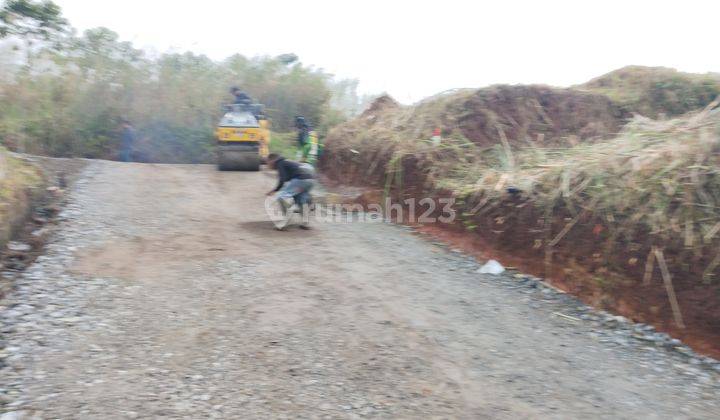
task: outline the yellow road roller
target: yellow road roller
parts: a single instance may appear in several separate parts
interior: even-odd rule
[[[269,154],[269,122],[263,112],[262,105],[258,104],[245,103],[228,105],[225,108],[225,113],[221,119],[216,130],[217,146],[217,162],[219,170],[257,171]]]

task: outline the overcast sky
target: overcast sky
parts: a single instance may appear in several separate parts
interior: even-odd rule
[[[720,72],[720,56],[718,52],[720,1],[611,0],[541,1],[501,0],[497,1],[415,0],[335,0],[207,0],[201,1],[137,0],[56,0],[73,26],[81,30],[103,25],[119,33],[122,39],[134,42],[138,47],[179,51],[191,50],[219,60],[235,53],[247,55],[274,55],[290,52],[298,54],[304,63],[320,67],[339,76],[359,79],[364,93],[388,92],[406,104],[450,88],[482,86],[499,83],[541,83],[559,86],[577,84],[611,70],[630,64],[674,67],[689,72]]]

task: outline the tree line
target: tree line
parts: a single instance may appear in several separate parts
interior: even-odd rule
[[[264,106],[275,131],[290,131],[295,115],[304,115],[322,133],[358,112],[366,98],[357,94],[357,80],[337,80],[325,71],[304,64],[294,55],[247,57],[238,53],[219,62],[193,52],[152,54],[119,39],[119,35],[107,28],[94,28],[78,34],[62,16],[60,8],[50,1],[7,0],[0,9],[0,120],[0,142],[11,150],[55,156],[78,156],[92,158],[113,158],[117,155],[119,121],[129,119],[137,130],[140,158],[145,161],[198,163],[212,160],[213,130],[222,112],[221,105],[230,101],[229,87],[239,86]]]

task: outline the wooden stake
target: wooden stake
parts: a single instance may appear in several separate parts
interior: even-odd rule
[[[654,269],[655,255],[656,247],[652,246],[648,254],[646,262],[645,271],[643,278],[643,285],[648,285],[651,283],[652,275]]]
[[[552,263],[553,255],[553,251],[552,247],[548,246],[545,247],[544,269],[544,274],[546,278],[550,278],[552,273],[551,272]]]
[[[501,140],[503,146],[508,160],[508,166],[511,171],[515,169],[515,161],[514,156],[512,152],[510,144],[504,132],[504,131],[500,125],[496,123],[496,129],[498,130]]]
[[[702,276],[704,284],[710,284],[713,279],[713,273],[720,263],[720,250],[709,264],[704,271]]]
[[[690,119],[690,124],[694,124],[705,118],[710,112],[711,111],[720,104],[720,95],[719,95],[700,112]]]
[[[677,298],[673,286],[671,277],[665,261],[663,252],[660,248],[655,248],[655,255],[662,274],[665,286],[672,309],[675,322],[678,327],[685,330],[685,327]]]
[[[549,246],[549,240],[552,233],[552,213],[553,207],[549,205],[545,208],[545,213],[543,221],[544,238],[543,240],[545,244],[544,251],[545,251],[544,260],[544,274],[546,278],[550,278],[551,274],[552,256],[553,250],[551,246]]]
[[[548,245],[553,248],[574,226],[582,217],[593,209],[596,205],[600,198],[595,197],[588,206],[583,209],[577,216],[564,226],[564,227]]]
[[[705,242],[710,242],[719,231],[720,233],[720,222],[717,222],[713,227],[708,230],[704,237]]]
[[[567,315],[564,314],[559,312],[553,312],[553,316],[554,315],[573,321],[576,322],[580,322],[581,320],[581,319]]]
[[[0,179],[1,179],[5,178],[7,171],[8,166],[7,159],[4,152],[0,152]]]

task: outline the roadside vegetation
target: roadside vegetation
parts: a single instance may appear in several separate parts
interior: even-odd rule
[[[283,133],[277,132],[271,132],[269,148],[272,153],[276,153],[289,158],[293,158],[297,150],[297,134],[294,132],[287,132]]]
[[[221,105],[231,101],[229,87],[239,86],[257,101],[265,105],[275,131],[290,131],[296,115],[303,115],[323,134],[331,127],[357,112],[364,99],[358,96],[356,80],[338,80],[322,70],[303,64],[293,53],[273,57],[246,57],[238,53],[219,62],[194,53],[149,53],[121,40],[116,33],[106,28],[96,28],[77,35],[54,3],[23,0],[0,1],[0,142],[11,150],[54,156],[78,156],[92,158],[116,158],[118,146],[119,120],[129,118],[138,133],[137,159],[145,161],[198,163],[212,161],[213,131],[221,112]]]
[[[35,200],[44,192],[45,181],[42,174],[38,168],[10,155],[4,148],[0,147],[0,249],[4,248],[5,244],[21,225],[30,212]]]

